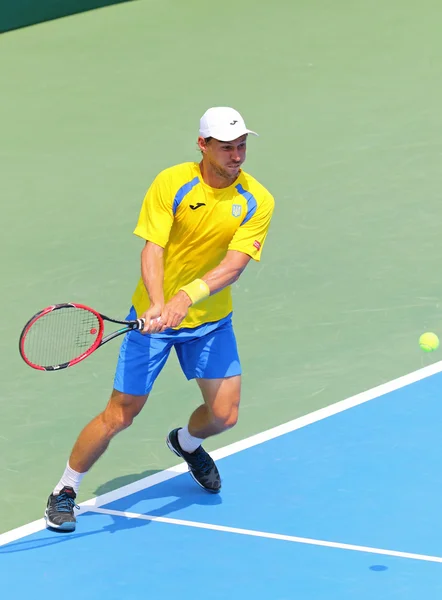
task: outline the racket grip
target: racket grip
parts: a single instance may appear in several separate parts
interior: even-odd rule
[[[145,323],[145,319],[141,318],[140,318],[136,320],[136,324],[133,328],[137,330],[142,330],[144,327]],[[150,320],[150,324],[151,324],[159,319],[159,317],[156,319],[152,319]]]

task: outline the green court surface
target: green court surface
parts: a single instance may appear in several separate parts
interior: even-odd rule
[[[111,343],[92,358],[67,371],[47,374],[28,369],[18,355],[18,336],[25,321],[41,307],[63,301],[84,302],[112,316],[125,318],[138,276],[141,242],[132,233],[145,191],[159,169],[196,157],[197,120],[209,105],[231,105],[244,113],[248,126],[262,134],[249,142],[249,156],[245,168],[272,191],[278,204],[261,263],[251,265],[234,288],[235,325],[245,374],[240,422],[234,430],[207,443],[211,450],[307,413],[429,364],[441,355],[420,353],[416,338],[427,329],[442,334],[440,311],[442,101],[442,6],[439,0],[329,1],[255,3],[250,0],[210,3],[199,0],[137,0],[9,32],[0,37],[2,282],[0,435],[0,533],[42,516],[47,495],[58,480],[79,429],[102,409],[110,393],[119,343]],[[149,403],[132,428],[118,436],[82,484],[80,501],[176,463],[163,442],[170,428],[183,424],[199,399],[195,384],[187,384],[173,357],[157,383]]]

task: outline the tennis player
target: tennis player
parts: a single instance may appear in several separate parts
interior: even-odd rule
[[[166,169],[156,177],[145,197],[134,233],[146,241],[141,254],[141,277],[134,293],[128,319],[144,317],[147,323],[143,332],[133,331],[126,334],[121,346],[111,397],[105,409],[82,430],[75,444],[62,477],[49,497],[45,515],[48,527],[68,531],[76,529],[75,501],[82,478],[104,452],[115,435],[130,425],[146,403],[147,398],[173,347],[187,380],[196,379],[202,395],[202,403],[192,414],[187,425],[169,432],[166,442],[170,450],[187,462],[190,474],[200,487],[217,494],[221,488],[221,478],[214,461],[201,445],[205,439],[233,427],[237,423],[241,384],[241,368],[232,323],[231,284],[237,281],[251,259],[259,262],[274,208],[274,198],[258,181],[240,169],[246,158],[247,137],[256,133],[247,129],[242,116],[232,108],[216,107],[208,109],[200,121],[198,145],[202,155],[201,162],[189,162]]]

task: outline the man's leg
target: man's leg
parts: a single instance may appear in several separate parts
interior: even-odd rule
[[[82,479],[85,475],[106,450],[111,440],[117,433],[130,426],[143,407],[147,399],[148,395],[137,396],[123,393],[114,389],[110,399],[104,411],[94,418],[81,432],[73,448],[67,465],[62,477],[52,493],[49,497],[45,515],[48,527],[70,531],[75,529],[76,520],[73,511],[76,495]]]
[[[230,315],[216,324],[207,324],[194,331],[191,340],[183,340],[176,348],[181,367],[188,379],[196,378],[205,402],[193,412],[187,426],[171,431],[166,439],[169,448],[188,463],[190,473],[197,483],[207,490],[216,493],[221,490],[221,480],[215,463],[201,445],[204,439],[222,432],[234,426],[237,422],[241,388],[241,367]]]
[[[213,460],[201,445],[204,439],[222,432],[234,426],[237,422],[240,397],[241,375],[220,379],[196,379],[203,395],[204,403],[192,413],[187,427],[175,429],[169,433],[167,440],[169,448],[188,463],[190,473],[194,480],[203,488],[213,493],[218,493],[221,488],[221,479],[217,468]]]
[[[130,426],[145,404],[148,395],[137,396],[123,393],[114,389],[107,405],[103,412],[94,418],[81,432],[74,446],[69,459],[69,466],[75,471],[81,473],[87,472],[106,450],[111,440],[116,434]]]
[[[132,331],[125,336],[121,345],[114,383],[114,389],[106,408],[83,429],[75,444],[64,473],[48,500],[46,511],[46,519],[49,527],[71,531],[75,529],[76,520],[74,514],[75,499],[81,480],[85,474],[106,450],[112,438],[120,431],[128,427],[141,410],[156,379],[170,354],[171,343],[166,335],[143,335],[137,331]]]
[[[237,424],[241,389],[241,375],[235,376],[223,379],[196,379],[203,395],[204,403],[193,412],[189,420],[188,429],[190,435],[197,438],[204,439],[223,432],[231,428]]]

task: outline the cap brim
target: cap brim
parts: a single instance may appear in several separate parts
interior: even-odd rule
[[[259,136],[259,134],[251,130],[245,129],[244,131],[238,132],[235,133],[235,137],[231,137],[231,135],[226,135],[226,133],[224,132],[215,132],[217,131],[212,132],[211,137],[212,137],[217,140],[223,142],[230,142],[241,137],[246,134],[250,134],[255,136]]]

